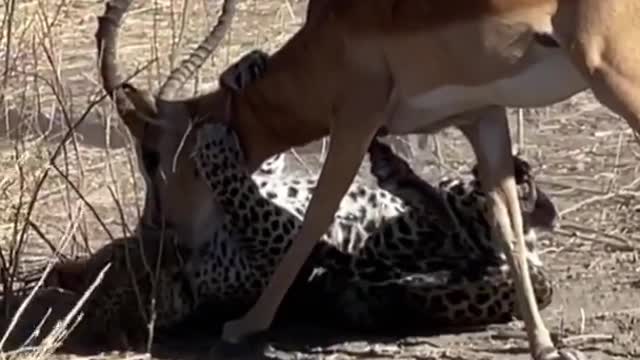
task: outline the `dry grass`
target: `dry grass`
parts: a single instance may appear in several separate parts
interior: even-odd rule
[[[95,64],[94,36],[97,15],[104,11],[102,2],[82,0],[3,0],[0,9],[0,109],[2,113],[0,125],[0,233],[2,275],[0,279],[7,297],[24,287],[24,276],[50,259],[91,251],[111,238],[129,234],[137,219],[142,203],[142,181],[131,155],[129,137],[100,91]],[[589,94],[582,94],[551,108],[513,112],[514,136],[520,139],[519,150],[538,167],[542,182],[559,201],[564,218],[559,238],[545,244],[549,260],[570,283],[565,257],[578,249],[590,253],[589,267],[620,272],[618,267],[605,267],[622,252],[636,254],[640,244],[637,232],[638,150],[624,124],[596,103]],[[155,88],[173,65],[202,38],[216,19],[220,1],[155,0],[134,2],[121,30],[119,62],[125,76],[147,66],[133,81],[141,86]],[[306,2],[246,0],[242,2],[231,32],[224,45],[185,88],[185,92],[194,93],[212,87],[220,70],[247,50],[258,47],[272,52],[301,24]],[[425,137],[398,140],[397,149],[415,158],[414,165],[430,179],[468,170],[471,150],[455,130],[448,130],[424,143]],[[317,173],[324,147],[316,143],[292,153],[289,164],[291,170]],[[566,309],[584,306],[568,290],[552,313],[552,319],[564,318]],[[59,341],[63,326],[44,349],[29,352],[27,358],[46,358]],[[65,324],[72,324],[76,317],[70,316]],[[601,304],[611,310],[617,304]]]
[[[40,269],[47,261],[74,254],[89,252],[113,237],[129,235],[138,217],[142,203],[142,180],[132,159],[128,134],[113,116],[113,110],[102,94],[96,70],[94,37],[97,15],[103,11],[103,3],[93,1],[6,1],[2,4],[2,40],[0,44],[2,111],[0,161],[3,171],[0,181],[0,239],[2,246],[2,283],[6,300],[24,288],[24,277],[32,277],[31,269]],[[134,3],[121,30],[120,59],[123,73],[130,74],[146,66],[134,80],[137,85],[155,88],[177,61],[203,37],[218,16],[218,2],[161,1]],[[295,26],[296,19],[290,4],[284,2],[263,4],[255,0],[240,4],[240,14],[223,47],[185,89],[188,94],[212,87],[219,70],[246,50],[259,46],[273,50]],[[259,26],[266,17],[270,26]]]

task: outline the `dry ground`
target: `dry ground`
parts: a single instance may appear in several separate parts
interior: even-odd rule
[[[106,101],[94,104],[100,95],[95,68],[94,34],[97,14],[103,11],[102,1],[72,0],[4,0],[0,8],[2,39],[0,48],[2,99],[0,158],[0,235],[5,266],[19,262],[21,271],[52,254],[52,248],[62,248],[65,254],[95,249],[110,237],[125,234],[135,223],[141,202],[142,183],[129,154],[129,139]],[[640,149],[624,123],[597,104],[589,94],[582,94],[550,108],[511,113],[515,130],[522,123],[522,153],[536,166],[540,181],[557,202],[563,216],[560,228],[554,236],[543,241],[543,259],[553,271],[558,291],[552,306],[544,311],[545,322],[567,342],[593,354],[593,358],[627,359],[640,357],[640,262],[638,157]],[[527,359],[525,340],[504,337],[507,325],[483,331],[390,339],[346,338],[309,329],[280,334],[268,352],[270,357],[281,359],[325,358],[330,359],[434,359]],[[121,31],[120,61],[127,75],[145,64],[157,53],[160,60],[137,77],[136,84],[157,86],[157,79],[207,31],[219,10],[219,1],[156,0],[135,2]],[[254,46],[273,51],[300,25],[307,2],[245,0],[223,49],[204,68],[192,88],[209,88],[220,68]],[[426,142],[424,138],[397,139],[397,150],[414,157],[413,165],[429,179],[469,169],[471,152],[458,133],[450,129]],[[290,171],[317,173],[321,157],[318,143],[289,155]],[[170,352],[157,350],[154,356],[185,359],[212,344],[212,339],[169,346]],[[76,132],[62,147],[57,147],[69,125],[83,119]],[[3,286],[9,286],[7,278],[2,277]],[[435,350],[450,349],[446,354]]]

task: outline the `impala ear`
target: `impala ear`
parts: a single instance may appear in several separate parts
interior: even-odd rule
[[[45,280],[45,285],[49,287],[56,287],[71,291],[83,291],[83,286],[86,285],[85,281],[87,269],[87,259],[81,259],[77,260],[68,260],[55,265]]]
[[[158,124],[158,112],[154,100],[148,92],[139,89],[128,83],[124,83],[114,91],[114,99],[118,113],[125,124],[133,136],[139,140],[143,138],[145,126],[150,123]]]

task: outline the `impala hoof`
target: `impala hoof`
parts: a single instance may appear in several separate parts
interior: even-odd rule
[[[558,350],[554,348],[549,348],[541,353],[535,360],[588,360],[588,358],[581,352],[577,350],[573,349],[564,349]]]

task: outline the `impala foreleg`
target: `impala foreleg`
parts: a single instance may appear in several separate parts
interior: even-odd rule
[[[253,307],[241,319],[229,322],[225,325],[222,337],[225,342],[236,343],[245,337],[269,329],[276,312],[286,293],[317,242],[327,229],[331,223],[343,197],[355,177],[369,145],[379,126],[379,121],[357,124],[357,118],[353,117],[347,122],[340,122],[332,129],[328,154],[323,166],[315,191],[310,201],[301,227],[295,239],[272,276],[271,280]]]
[[[555,354],[555,349],[539,312],[530,278],[526,257],[526,249],[523,233],[522,216],[514,177],[513,158],[511,151],[511,141],[505,108],[493,107],[466,115],[476,118],[460,128],[470,142],[477,157],[480,178],[482,185],[488,196],[490,208],[488,214],[494,237],[503,248],[513,274],[520,314],[525,324],[530,344],[531,353],[535,359],[547,359],[547,354]]]

